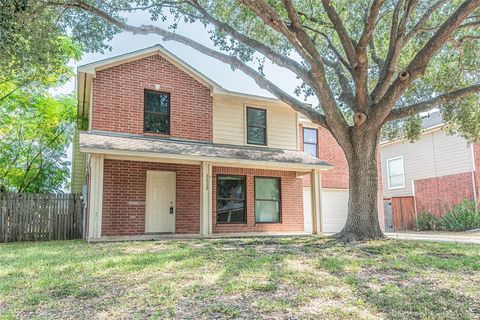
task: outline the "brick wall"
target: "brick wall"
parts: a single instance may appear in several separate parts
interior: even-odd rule
[[[343,151],[331,134],[327,129],[319,127],[318,130],[318,158],[334,166],[334,168],[325,172],[322,172],[322,188],[329,188],[348,189],[349,185],[348,163],[347,162]],[[300,124],[299,139],[300,149],[303,150],[303,126]],[[304,186],[309,186],[310,182],[309,177],[305,177],[304,182]]]
[[[290,172],[270,170],[218,167],[217,167],[213,167],[213,186],[212,190],[213,198],[212,209],[213,207],[212,225],[213,233],[246,232],[303,232],[304,228],[303,211],[303,202],[302,179],[296,177],[296,172]],[[216,183],[218,174],[226,174],[246,176],[246,189],[247,224],[216,224]],[[254,208],[255,207],[254,194],[254,176],[281,177],[281,223],[264,223],[256,224]]]
[[[160,90],[171,94],[171,109],[170,114],[171,122],[170,137],[207,141],[213,141],[213,114],[212,99],[209,89],[169,62],[158,55],[155,55],[96,72],[93,82],[93,89],[92,130],[98,130],[136,134],[143,134],[144,124],[144,89],[155,90],[155,84],[160,84]],[[152,135],[165,136],[167,135],[149,133]]]
[[[417,215],[418,214],[425,211],[428,211],[436,215],[444,214],[451,206],[459,203],[464,199],[473,199],[473,189],[472,176],[471,172],[463,173],[417,180],[414,181],[415,197]]]
[[[478,144],[474,144],[473,148],[474,150],[475,176],[476,188],[476,192],[477,200],[480,201],[480,145]]]
[[[169,164],[113,160],[106,159],[104,163],[104,171],[102,236],[123,235],[137,235],[144,234],[145,230],[146,175],[148,170],[169,171],[176,171],[176,233],[200,233],[200,167],[191,165]]]

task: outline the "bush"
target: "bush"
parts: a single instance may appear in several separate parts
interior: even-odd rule
[[[421,231],[435,230],[437,226],[438,222],[438,218],[436,216],[429,212],[423,212],[418,215],[414,220],[414,225],[415,223],[416,230]]]
[[[439,225],[442,230],[453,231],[465,231],[480,228],[480,210],[475,202],[470,200],[463,200],[460,204],[453,206],[451,210],[447,214],[443,216],[439,219]]]

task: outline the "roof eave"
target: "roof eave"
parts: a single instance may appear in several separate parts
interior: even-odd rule
[[[245,164],[247,166],[258,166],[281,169],[287,169],[295,171],[302,171],[315,169],[325,171],[332,169],[333,167],[329,165],[321,165],[294,163],[265,161],[241,159],[236,159],[216,157],[189,155],[183,155],[163,153],[156,152],[138,151],[127,150],[109,149],[84,147],[80,146],[80,151],[84,153],[123,156],[145,157],[155,159],[163,159],[185,161],[196,161],[200,162],[205,161],[224,164],[239,165]]]

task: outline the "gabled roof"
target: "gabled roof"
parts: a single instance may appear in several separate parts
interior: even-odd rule
[[[219,84],[208,77],[169,51],[161,45],[159,44],[153,46],[138,50],[79,66],[77,69],[77,79],[76,84],[77,88],[78,110],[79,117],[83,117],[89,114],[90,108],[90,98],[91,93],[92,79],[98,71],[109,68],[157,54],[159,55],[207,87],[211,89],[212,95],[236,97],[287,105],[279,99],[270,97],[242,93],[225,89]]]
[[[421,131],[420,135],[436,130],[442,129],[445,125],[440,111],[435,111],[422,116]],[[398,138],[391,140],[386,139],[380,142],[380,146],[385,146],[405,141],[405,139]]]
[[[88,153],[96,153],[127,156],[141,156],[153,158],[199,161],[212,161],[227,164],[253,164],[278,168],[289,168],[293,170],[316,169],[326,170],[332,168],[329,164],[312,156],[308,153],[296,150],[288,150],[272,148],[222,144],[217,144],[209,142],[187,141],[169,138],[149,137],[139,135],[98,131],[80,133],[80,151]]]
[[[160,44],[156,44],[156,45],[116,56],[80,66],[77,69],[79,73],[84,73],[94,75],[98,71],[120,65],[128,62],[138,60],[150,56],[158,54],[165,59],[191,76],[196,80],[207,86],[215,92],[222,92],[227,91],[214,81],[206,76],[184,61],[179,58]]]

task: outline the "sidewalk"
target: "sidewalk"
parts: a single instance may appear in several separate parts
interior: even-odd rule
[[[420,240],[429,241],[446,242],[469,243],[476,244],[480,244],[480,232],[472,233],[462,233],[456,232],[452,233],[442,232],[397,232],[398,233],[390,232],[385,233],[386,236],[394,239],[409,240]]]

